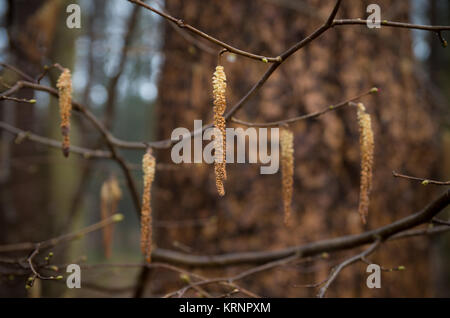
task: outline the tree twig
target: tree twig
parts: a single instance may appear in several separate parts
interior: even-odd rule
[[[155,13],[178,26],[180,28],[188,30],[193,33],[221,47],[226,49],[230,52],[253,59],[265,62],[278,63],[282,61],[282,57],[268,57],[247,52],[234,47],[211,36],[186,23],[182,19],[178,19],[165,12],[160,11],[141,1],[137,0],[127,0],[135,4],[143,7]]]
[[[381,26],[391,27],[396,28],[415,29],[420,30],[437,32],[446,31],[450,30],[450,26],[437,26],[423,25],[400,22],[396,22],[383,20],[379,22]],[[332,26],[354,25],[367,25],[368,22],[372,22],[362,19],[338,19],[333,21]]]
[[[123,214],[115,214],[99,222],[86,227],[82,229],[68,234],[64,234],[60,236],[44,241],[37,243],[28,242],[22,243],[4,245],[0,245],[0,253],[9,252],[28,251],[35,250],[38,243],[40,250],[51,248],[63,242],[71,241],[77,239],[111,224],[119,222],[123,219]]]
[[[321,287],[317,296],[318,298],[322,298],[326,295],[325,294],[329,287],[343,269],[348,266],[356,262],[361,260],[365,257],[369,255],[374,252],[376,248],[380,245],[381,240],[376,240],[368,249],[346,260],[337,266],[332,272],[332,273],[323,286]]]
[[[313,119],[332,111],[334,111],[349,105],[351,105],[351,102],[355,101],[363,97],[376,92],[377,90],[376,88],[372,88],[372,89],[366,92],[354,97],[347,100],[334,105],[331,105],[319,111],[308,114],[286,119],[284,120],[270,122],[264,123],[256,123],[248,122],[238,119],[234,117],[231,118],[231,122],[250,127],[274,127],[299,121],[309,119]]]
[[[29,140],[49,147],[61,149],[62,143],[56,140],[40,136],[24,130],[17,128],[2,121],[0,121],[0,128],[13,134],[17,136],[16,143],[19,143],[25,140]],[[111,152],[102,150],[94,150],[76,146],[71,146],[69,149],[70,152],[78,154],[82,156],[86,159],[94,157],[97,158],[112,158]]]
[[[392,172],[393,176],[398,178],[402,178],[410,180],[419,181],[424,185],[432,184],[435,185],[450,185],[450,181],[438,181],[427,179],[411,176],[406,175],[398,173],[394,171]]]
[[[248,252],[204,256],[194,255],[158,248],[153,251],[152,260],[193,267],[219,267],[232,266],[246,264],[261,264],[285,258],[294,255],[301,257],[313,256],[326,252],[331,252],[349,249],[359,246],[372,243],[380,238],[384,240],[405,238],[411,236],[403,235],[402,232],[430,221],[436,215],[444,209],[450,202],[450,190],[448,190],[432,202],[426,207],[420,211],[404,218],[382,227],[359,234],[344,236],[337,238],[319,241],[299,246],[291,247],[274,251]],[[412,235],[426,234],[426,231],[420,230]]]

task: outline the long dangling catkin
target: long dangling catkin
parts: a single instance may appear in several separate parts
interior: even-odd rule
[[[122,196],[122,193],[117,179],[114,175],[107,180],[103,184],[101,188],[101,219],[104,220],[110,217],[116,213],[118,204]],[[113,231],[113,224],[103,227],[103,242],[105,253],[105,258],[110,258],[112,249]]]
[[[292,131],[284,127],[280,129],[280,140],[281,156],[281,160],[282,188],[283,199],[284,213],[284,221],[287,226],[290,223],[291,211],[291,206],[293,191],[294,164],[294,142],[293,135]]]
[[[363,104],[359,103],[357,106],[357,116],[360,134],[361,169],[360,193],[359,206],[358,211],[361,217],[363,224],[366,224],[367,220],[370,198],[369,198],[372,185],[373,153],[374,155],[374,136],[372,128],[370,115],[367,113]]]
[[[141,214],[141,250],[145,257],[147,262],[151,263],[152,241],[152,221],[151,198],[151,189],[155,174],[155,169],[156,163],[155,159],[152,154],[151,149],[149,149],[143,157],[142,161],[144,190],[143,191],[143,198]]]
[[[213,109],[214,115],[214,126],[217,131],[221,133],[222,139],[215,139],[215,168],[216,186],[220,196],[225,196],[225,191],[223,181],[227,179],[226,168],[226,121],[223,115],[226,109],[226,100],[225,96],[226,90],[226,77],[223,66],[218,65],[213,76],[213,89],[214,105]]]
[[[59,104],[61,120],[61,131],[63,136],[62,149],[64,156],[68,157],[69,153],[70,143],[69,133],[70,129],[70,120],[72,105],[72,83],[71,74],[69,69],[65,68],[59,77],[56,85],[59,91]]]

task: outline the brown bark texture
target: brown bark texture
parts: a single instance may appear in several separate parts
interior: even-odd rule
[[[280,173],[261,176],[258,164],[227,164],[226,197],[220,198],[216,192],[213,166],[206,164],[185,164],[173,171],[158,171],[154,200],[156,219],[160,221],[207,220],[199,225],[157,229],[156,244],[163,248],[183,247],[193,253],[202,255],[244,251],[271,250],[364,231],[358,213],[360,161],[356,109],[348,107],[313,120],[293,123],[295,166],[291,227],[284,226]],[[435,110],[429,93],[416,75],[416,68],[411,46],[411,31],[402,29],[386,28],[371,30],[364,26],[344,26],[334,28],[288,59],[236,115],[240,119],[255,122],[279,120],[316,111],[377,86],[380,93],[362,99],[371,115],[375,136],[375,155],[374,178],[367,228],[373,228],[390,223],[419,209],[430,197],[432,189],[391,177],[393,170],[424,176],[434,176],[437,170]],[[276,56],[315,30],[331,11],[334,1],[302,0],[303,6],[290,7],[281,5],[285,1],[183,1],[167,0],[166,7],[171,14],[238,48],[266,56]],[[193,128],[194,119],[202,119],[204,124],[212,121],[212,76],[219,56],[199,50],[166,23],[164,49],[165,62],[161,71],[157,111],[158,139],[170,137],[172,130],[177,127]],[[329,290],[328,296],[409,297],[432,296],[429,275],[428,240],[421,238],[387,244],[372,256],[372,261],[386,267],[405,266],[407,271],[382,274],[382,289],[366,289],[366,265],[358,264],[344,270]],[[242,285],[262,296],[294,297],[313,296],[318,291],[294,286],[325,280],[332,265],[350,254],[340,253],[312,263],[284,267],[246,279]],[[267,64],[237,56],[233,62],[225,54],[222,59],[227,79],[227,100],[229,108],[245,94],[264,72]],[[383,17],[398,21],[409,21],[409,2],[380,0]],[[343,1],[337,18],[365,18],[368,1]],[[168,281],[153,280],[152,291],[156,293],[168,290]],[[157,162],[171,162],[169,150],[157,152]],[[209,273],[229,275],[240,270],[232,268]],[[229,122],[227,127],[241,127]]]

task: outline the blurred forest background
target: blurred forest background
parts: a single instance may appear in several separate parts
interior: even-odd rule
[[[435,33],[387,28],[371,30],[363,26],[346,26],[331,30],[286,61],[236,117],[253,122],[273,121],[316,111],[377,86],[381,93],[362,99],[373,118],[375,137],[374,185],[368,227],[362,226],[357,211],[359,184],[359,146],[355,112],[348,109],[332,112],[313,121],[302,121],[291,126],[295,133],[295,171],[293,213],[293,227],[287,228],[283,223],[280,175],[260,175],[258,165],[229,164],[226,196],[220,199],[216,192],[212,167],[205,164],[171,166],[170,149],[154,153],[158,163],[166,163],[168,168],[157,170],[153,196],[155,240],[158,247],[204,255],[244,251],[270,250],[363,231],[386,224],[419,210],[441,191],[438,187],[428,187],[391,177],[394,170],[422,177],[444,180],[450,179],[450,117],[450,51],[443,48]],[[0,0],[0,61],[18,67],[34,77],[42,73],[44,66],[58,62],[73,73],[74,98],[104,120],[114,135],[126,140],[148,141],[168,138],[175,127],[193,128],[193,119],[212,120],[212,96],[211,79],[220,49],[178,29],[150,12],[123,0]],[[85,160],[76,154],[64,159],[60,151],[27,141],[20,143],[8,132],[0,130],[0,244],[45,240],[100,220],[100,190],[102,183],[112,175],[117,176],[124,195],[117,209],[126,219],[115,227],[112,258],[105,259],[100,232],[53,250],[56,263],[136,263],[142,260],[139,248],[139,221],[122,173],[115,163],[104,160]],[[155,6],[163,6],[174,16],[236,47],[267,56],[275,56],[313,31],[324,21],[335,3],[330,0],[213,0],[146,1]],[[330,289],[329,297],[450,297],[450,239],[449,234],[435,237],[422,237],[388,243],[371,260],[386,267],[405,266],[407,271],[383,273],[381,290],[366,289],[365,264],[358,264],[344,271]],[[138,268],[83,269],[81,290],[69,290],[62,284],[43,282],[26,292],[24,279],[0,275],[0,296],[52,296],[56,297],[133,296],[139,276]],[[246,279],[242,285],[260,295],[270,297],[312,297],[317,290],[294,286],[326,279],[331,267],[349,253],[343,252],[318,261],[284,267]],[[58,101],[47,94],[23,90],[20,97],[37,99],[35,106],[0,100],[0,120],[40,135],[60,140]],[[437,25],[450,25],[450,3],[445,0],[379,1],[383,19]],[[223,59],[228,85],[227,97],[229,107],[238,101],[261,76],[267,64],[226,53]],[[146,280],[143,296],[159,296],[182,286],[179,275],[155,269]],[[72,123],[72,144],[93,148],[104,148],[98,133],[75,112]],[[344,1],[337,18],[367,18],[366,8],[372,1]],[[82,15],[82,29],[68,29],[65,25],[66,5],[78,2]],[[141,159],[144,151],[122,150],[122,154],[131,165],[141,193]],[[14,84],[17,75],[5,68],[0,68],[1,81]],[[198,271],[205,275],[233,275],[237,268]],[[41,83],[54,87],[59,71],[51,70]]]

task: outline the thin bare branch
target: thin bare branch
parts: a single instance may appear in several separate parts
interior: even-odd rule
[[[156,261],[165,262],[173,264],[196,267],[218,267],[233,266],[245,264],[261,264],[285,258],[297,254],[299,258],[317,255],[326,252],[330,253],[336,251],[344,250],[372,243],[379,239],[386,240],[390,238],[394,239],[407,238],[401,232],[409,230],[417,226],[428,222],[450,204],[450,189],[443,193],[443,194],[420,211],[397,221],[377,229],[354,235],[349,235],[337,238],[315,242],[304,245],[292,247],[274,251],[249,252],[202,256],[189,254],[158,248],[153,251],[152,258]],[[418,235],[416,232],[413,236]],[[427,234],[421,230],[423,234]]]
[[[318,298],[322,298],[326,295],[325,294],[329,287],[343,269],[348,266],[356,262],[361,260],[365,257],[366,257],[375,251],[375,249],[379,246],[381,241],[377,240],[366,250],[346,260],[337,266],[332,272],[332,273],[323,286],[321,287],[319,292],[317,296]]]
[[[427,179],[411,176],[406,175],[398,173],[394,171],[393,172],[393,176],[398,178],[402,178],[415,181],[419,181],[420,182],[424,185],[432,184],[435,185],[450,185],[450,181],[438,181]]]
[[[54,148],[61,149],[62,143],[56,140],[40,136],[24,130],[15,127],[4,122],[0,121],[0,128],[13,134],[17,137],[15,142],[20,143],[25,140],[29,140],[40,144]],[[86,159],[93,158],[112,158],[111,152],[107,151],[99,150],[94,150],[76,146],[71,146],[69,150],[70,152],[78,154],[82,156]]]
[[[372,89],[366,92],[345,101],[341,102],[337,104],[326,107],[320,111],[283,120],[264,123],[254,123],[248,122],[238,119],[234,117],[231,118],[231,122],[250,127],[274,127],[282,125],[296,122],[309,119],[314,119],[329,112],[337,110],[349,105],[353,102],[363,97],[376,92],[377,90],[376,88],[372,88]]]
[[[337,0],[335,5],[330,15],[327,20],[326,25],[332,25],[333,22],[338,12],[340,5],[342,1],[341,0]]]
[[[178,19],[165,12],[159,10],[141,1],[137,0],[127,0],[135,4],[143,7],[155,13],[178,26],[180,28],[188,30],[193,33],[221,47],[226,49],[230,52],[253,59],[265,62],[278,63],[282,61],[281,56],[275,57],[268,57],[247,52],[234,47],[211,36],[186,23],[182,19]]]
[[[400,22],[395,22],[383,20],[384,21],[380,21],[380,25],[382,26],[398,28],[413,29],[437,32],[450,30],[450,26],[437,26],[423,25],[415,24]],[[372,21],[361,19],[338,19],[333,21],[332,26],[353,25],[367,25],[367,23]]]
[[[120,214],[115,214],[110,217],[103,220],[99,222],[86,227],[82,229],[68,234],[64,234],[60,236],[44,241],[37,243],[26,242],[26,243],[11,244],[5,245],[0,245],[0,252],[9,252],[26,251],[30,251],[35,249],[38,244],[40,250],[51,248],[61,243],[74,240],[84,236],[90,233],[98,230],[104,227],[114,223],[120,222],[124,217]]]

